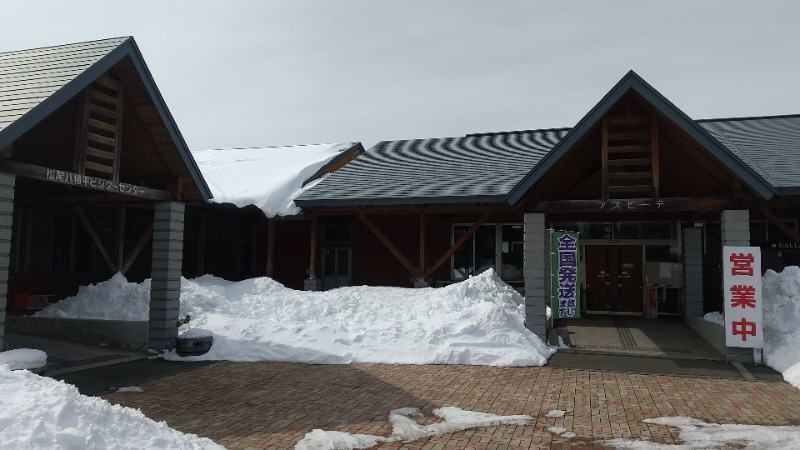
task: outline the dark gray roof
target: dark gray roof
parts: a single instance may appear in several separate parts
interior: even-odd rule
[[[295,203],[302,207],[328,206],[411,204],[502,202],[509,192],[567,132],[567,129],[541,130],[477,135],[455,138],[425,139],[381,142],[298,197]]]
[[[106,71],[126,57],[130,57],[182,159],[204,199],[210,198],[211,194],[150,73],[133,38],[128,36],[108,39],[27,50],[0,53],[0,149],[4,148],[80,92]]]
[[[457,138],[427,139],[381,142],[298,197],[295,202],[302,207],[329,206],[367,206],[372,205],[501,202],[535,169],[539,170],[544,159],[572,130],[566,128],[543,130],[476,135]],[[779,195],[800,195],[800,115],[700,120],[692,122],[715,141],[715,146],[723,146],[735,157],[737,165],[746,167]]]
[[[697,123],[772,186],[779,195],[800,195],[800,115],[745,118],[698,120]]]
[[[97,41],[28,50],[0,53],[0,133],[24,116],[30,113],[60,90],[64,88],[128,39],[123,37]]]

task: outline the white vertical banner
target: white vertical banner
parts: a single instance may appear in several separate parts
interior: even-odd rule
[[[763,325],[761,256],[759,247],[743,247],[723,246],[723,278],[726,345],[730,347],[763,348]]]

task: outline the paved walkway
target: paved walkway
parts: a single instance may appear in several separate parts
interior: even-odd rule
[[[642,438],[661,443],[676,443],[677,432],[666,427],[641,423],[642,419],[666,416],[689,416],[716,423],[775,425],[800,425],[800,391],[785,382],[703,377],[669,376],[561,368],[502,368],[467,366],[347,365],[325,366],[282,363],[240,363],[222,362],[141,384],[144,393],[110,393],[102,396],[112,402],[141,409],[147,416],[185,432],[203,435],[230,449],[270,449],[291,448],[314,428],[387,436],[392,432],[387,417],[392,408],[416,406],[426,415],[421,424],[433,423],[431,409],[450,405],[469,410],[505,415],[526,414],[535,418],[530,425],[485,427],[406,443],[384,444],[378,448],[435,449],[577,449],[602,448],[596,441],[613,438]],[[560,426],[577,435],[571,439],[548,430]],[[545,417],[553,409],[567,412],[560,418]]]

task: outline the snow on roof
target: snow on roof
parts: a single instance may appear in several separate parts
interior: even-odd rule
[[[239,207],[254,205],[262,210],[268,217],[296,215],[302,211],[294,204],[294,198],[305,190],[303,183],[320,169],[345,151],[353,147],[356,143],[324,144],[279,147],[264,147],[217,149],[194,151],[192,153],[213,195],[209,201],[213,203],[231,203]]]

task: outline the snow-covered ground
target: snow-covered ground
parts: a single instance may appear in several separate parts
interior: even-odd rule
[[[171,428],[164,422],[156,422],[146,417],[138,410],[111,404],[105,400],[80,394],[74,386],[23,370],[11,371],[8,365],[0,364],[0,448],[7,449],[171,449],[224,449],[212,441],[192,434],[185,434]]]
[[[214,335],[213,347],[205,355],[182,358],[173,352],[164,356],[169,360],[285,361],[329,364],[366,363],[437,364],[460,364],[506,366],[542,366],[555,351],[524,326],[524,298],[491,271],[447,287],[418,289],[361,286],[342,288],[324,292],[308,292],[289,289],[269,278],[256,278],[233,283],[208,275],[182,282],[180,315],[190,314],[190,327],[208,330]],[[120,273],[108,281],[83,288],[75,297],[59,302],[40,312],[39,316],[106,319],[147,320],[149,308],[149,281],[139,284],[127,282]]]
[[[782,373],[785,380],[794,386],[800,389],[800,267],[791,266],[778,273],[768,269],[762,280],[763,297],[764,343],[763,355],[765,364]],[[706,314],[703,318],[707,321],[724,327],[724,315],[718,311]]]

